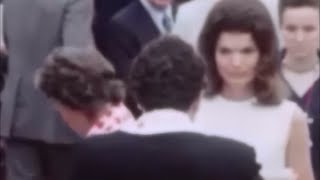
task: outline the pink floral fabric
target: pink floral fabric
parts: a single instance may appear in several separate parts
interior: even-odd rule
[[[89,136],[112,133],[113,132],[120,129],[122,124],[132,121],[134,121],[134,118],[132,114],[126,106],[122,103],[118,105],[111,105],[106,114],[101,118],[99,122],[90,129],[87,135],[88,136]]]

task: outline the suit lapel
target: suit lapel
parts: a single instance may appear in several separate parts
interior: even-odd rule
[[[134,22],[139,24],[135,27],[137,27],[137,31],[139,32],[140,36],[139,35],[139,40],[144,44],[157,37],[160,35],[160,31],[158,29],[156,25],[152,19],[150,15],[147,11],[143,6],[140,1],[136,1],[136,6],[135,11],[137,22]]]

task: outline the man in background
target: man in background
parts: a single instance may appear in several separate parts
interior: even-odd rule
[[[116,14],[110,21],[104,34],[102,48],[101,47],[102,52],[113,64],[119,77],[126,78],[129,72],[129,69],[133,59],[147,43],[156,38],[171,31],[173,24],[173,19],[172,6],[173,0],[136,0]]]
[[[109,0],[94,0],[94,11],[95,9],[92,27],[93,35],[95,43],[97,48],[100,49],[101,45],[102,42],[103,44],[103,41],[101,37],[103,37],[106,29],[106,27],[109,21],[112,17],[114,15],[122,9],[126,7],[127,5],[136,0],[117,0],[113,1]]]

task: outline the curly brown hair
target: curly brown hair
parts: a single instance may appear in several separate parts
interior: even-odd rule
[[[264,104],[276,104],[280,103],[285,91],[279,76],[277,65],[278,53],[278,41],[276,35],[274,26],[268,11],[262,3],[258,0],[224,0],[218,2],[209,13],[199,38],[199,50],[209,66],[208,71],[209,86],[208,95],[212,96],[221,92],[223,84],[223,80],[218,72],[215,57],[215,52],[218,39],[222,32],[242,32],[251,34],[256,44],[261,55],[255,70],[255,77],[253,81],[253,89],[259,103]]]
[[[55,50],[47,57],[44,65],[40,68],[36,74],[35,83],[37,87],[49,97],[70,108],[76,110],[86,111],[88,113],[94,113],[106,103],[120,103],[125,97],[125,86],[122,81],[115,78],[115,71],[112,65],[96,51],[92,49],[77,48],[71,47],[63,47]]]

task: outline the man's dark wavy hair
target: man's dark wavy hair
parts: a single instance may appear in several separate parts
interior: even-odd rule
[[[200,57],[195,53],[192,47],[177,37],[173,36],[165,36],[148,44],[136,58],[134,61],[129,78],[130,89],[134,93],[137,100],[146,110],[150,110],[164,108],[169,108],[186,111],[190,108],[193,103],[199,96],[204,84],[205,68],[204,63]]]

